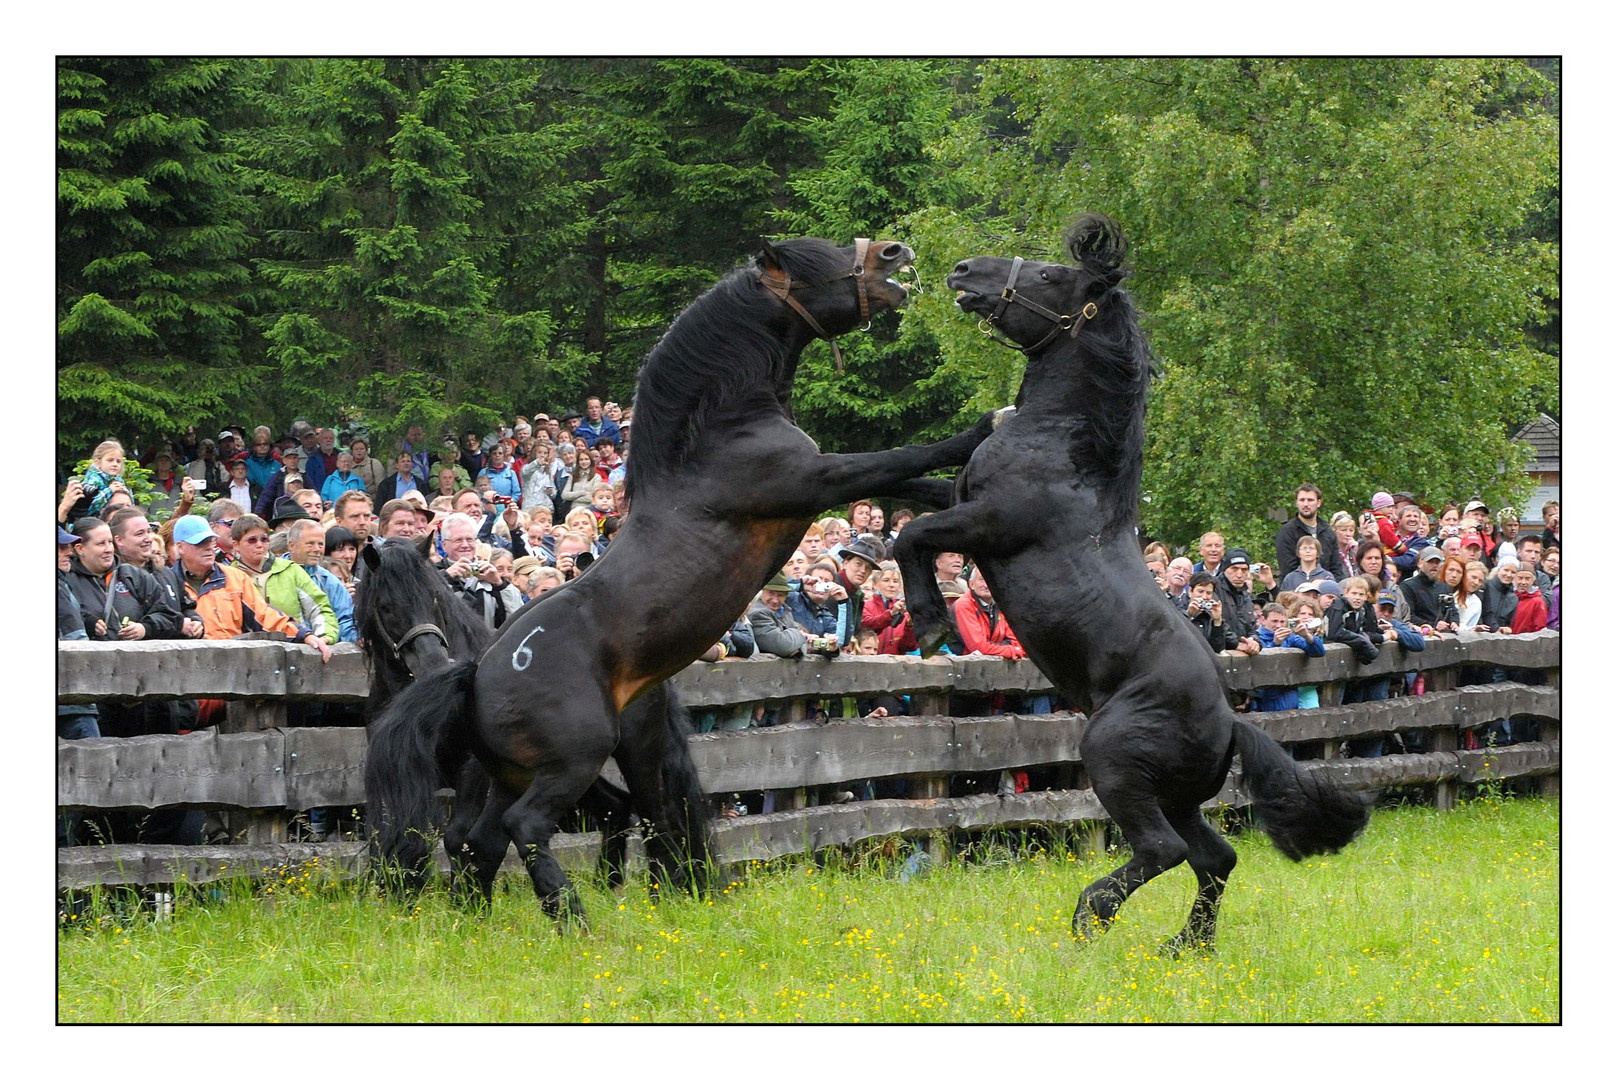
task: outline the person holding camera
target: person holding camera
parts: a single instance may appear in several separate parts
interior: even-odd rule
[[[1217,598],[1215,577],[1200,570],[1192,576],[1189,586],[1186,611],[1194,626],[1216,652],[1239,649],[1240,637],[1225,618],[1225,612],[1222,602]]]
[[[1319,617],[1303,616],[1289,617],[1283,605],[1273,602],[1264,606],[1256,632],[1262,648],[1287,648],[1300,649],[1308,656],[1325,656],[1325,643],[1321,635],[1323,622]],[[1254,711],[1270,712],[1301,708],[1300,689],[1296,686],[1283,687],[1261,687],[1254,691]]]
[[[878,636],[876,653],[898,656],[918,649],[910,613],[906,608],[901,577],[897,564],[887,560],[879,564],[878,572],[873,576],[873,592],[865,601],[862,611],[862,627]]]
[[[778,573],[767,582],[747,612],[747,619],[757,652],[786,658],[806,656],[811,650],[812,638],[797,625],[786,603],[793,589],[782,574]],[[815,639],[825,652],[825,638]],[[832,646],[836,652],[836,641]]]
[[[834,642],[834,653],[848,643],[860,621],[848,590],[838,580],[838,569],[829,559],[819,559],[809,567],[798,589],[788,594],[786,604],[796,624],[812,637]],[[810,651],[826,651],[813,646]]]
[[[1445,556],[1440,546],[1430,545],[1420,550],[1418,557],[1418,573],[1400,583],[1399,590],[1407,601],[1410,613],[1410,621],[1421,629],[1440,630],[1451,629],[1460,619],[1451,588],[1439,579]]]
[[[477,551],[479,523],[464,513],[451,513],[440,528],[440,541],[446,561],[441,571],[452,588],[470,604],[490,629],[497,629],[523,604],[523,598],[516,588],[503,579],[499,569],[488,561],[479,557]]]

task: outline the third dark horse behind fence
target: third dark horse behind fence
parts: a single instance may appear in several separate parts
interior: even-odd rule
[[[1094,791],[1132,848],[1128,863],[1084,888],[1072,924],[1082,938],[1107,927],[1134,889],[1185,860],[1193,867],[1199,887],[1188,922],[1167,948],[1213,944],[1220,899],[1237,855],[1201,815],[1200,805],[1220,791],[1236,753],[1242,755],[1242,778],[1268,834],[1290,859],[1341,849],[1368,821],[1368,800],[1336,785],[1326,771],[1299,767],[1275,741],[1231,712],[1215,654],[1145,572],[1135,529],[1152,358],[1131,301],[1123,289],[1125,244],[1117,224],[1102,216],[1086,216],[1069,232],[1068,247],[1078,266],[985,256],[961,261],[947,279],[963,309],[982,316],[981,329],[1003,334],[1028,357],[1014,416],[1000,425],[958,476],[955,506],[910,522],[895,545],[907,598],[925,654],[938,646],[948,617],[931,571],[936,551],[970,554],[1031,659],[1089,719],[1080,748]]]
[[[430,780],[472,754],[492,781],[481,815],[466,834],[446,833],[446,848],[458,859],[464,845],[485,896],[508,842],[516,842],[545,911],[582,918],[584,910],[548,847],[560,819],[576,805],[610,755],[618,762],[638,812],[662,834],[679,834],[685,824],[669,820],[660,785],[660,762],[625,737],[622,709],[696,659],[720,637],[792,552],[817,511],[867,495],[937,500],[950,485],[921,478],[933,470],[964,464],[992,428],[989,415],[968,431],[933,444],[865,454],[825,454],[792,422],[791,397],[799,356],[808,342],[852,331],[873,315],[904,304],[907,291],[890,276],[912,263],[913,252],[903,243],[878,241],[843,247],[807,237],[765,246],[755,262],[728,275],[683,312],[645,360],[635,394],[635,440],[626,475],[631,510],[608,552],[578,581],[550,593],[507,622],[480,662],[463,661],[416,681],[372,724],[367,762],[368,817],[377,825],[376,851],[385,859],[397,857],[410,834],[424,828],[432,807]],[[668,571],[672,543],[681,551],[681,574]]]

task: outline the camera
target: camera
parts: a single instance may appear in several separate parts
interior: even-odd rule
[[[1193,602],[1193,606],[1197,607],[1200,611],[1208,612],[1213,611],[1215,601],[1206,599]]]
[[[812,586],[812,591],[820,595],[825,595],[831,592],[833,586],[831,582],[821,581],[816,581]]]
[[[488,561],[476,558],[468,564],[471,571],[475,574],[480,574],[487,570],[491,565]]]
[[[1299,620],[1295,618],[1288,618],[1285,623],[1285,629],[1292,631],[1298,627]]]
[[[510,497],[502,495],[494,495],[494,502],[503,505],[511,505],[514,500]]]
[[[1319,628],[1323,622],[1320,618],[1310,617],[1305,620],[1301,625],[1306,629],[1313,630]]]

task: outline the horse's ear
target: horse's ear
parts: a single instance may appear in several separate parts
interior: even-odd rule
[[[761,237],[761,249],[757,259],[760,267],[768,271],[781,272],[783,268],[778,253],[769,240]]]
[[[424,559],[430,557],[434,540],[434,533],[429,530],[419,535],[415,541],[415,546]]]
[[[1068,230],[1065,241],[1068,252],[1075,261],[1110,288],[1122,282],[1130,273],[1127,261],[1128,245],[1118,221],[1099,213],[1086,213],[1077,218]]]
[[[361,548],[361,558],[368,570],[377,570],[380,566],[380,557],[374,544],[368,540]]]

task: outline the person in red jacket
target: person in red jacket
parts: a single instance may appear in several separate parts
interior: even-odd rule
[[[896,563],[886,560],[880,564],[872,582],[875,587],[865,601],[862,610],[862,627],[878,635],[877,653],[881,655],[902,655],[918,650],[910,614],[905,605],[900,574]]]
[[[998,608],[981,573],[974,567],[969,571],[968,591],[953,604],[954,617],[967,654],[977,653],[1013,659],[1025,659],[1026,653]]]
[[[1518,604],[1511,622],[1511,632],[1515,634],[1534,632],[1547,628],[1548,604],[1538,588],[1535,570],[1528,566],[1522,566],[1516,571],[1514,583]]]

